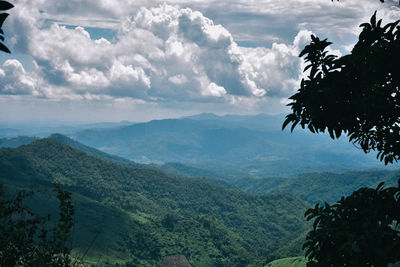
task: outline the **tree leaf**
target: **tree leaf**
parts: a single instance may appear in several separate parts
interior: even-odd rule
[[[6,52],[7,53],[11,53],[9,49],[2,43],[0,41],[0,50]]]
[[[381,182],[381,184],[380,182],[376,189],[376,191],[380,191],[378,190],[382,189],[382,187],[383,187],[385,182]]]
[[[376,15],[377,11],[376,10],[370,20],[371,25],[374,29],[376,26]]]
[[[9,15],[8,13],[1,13],[0,16],[0,27],[1,29],[5,20]]]
[[[15,6],[10,3],[6,1],[0,1],[0,10],[6,10],[10,9],[14,7]]]

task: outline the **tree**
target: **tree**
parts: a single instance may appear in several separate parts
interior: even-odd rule
[[[71,201],[71,193],[63,190],[57,185],[54,185],[54,190],[60,203],[59,208],[60,213],[58,221],[55,225],[51,226],[50,215],[46,216],[40,216],[22,205],[23,200],[33,195],[33,192],[18,191],[16,197],[11,200],[5,199],[5,191],[4,186],[0,183],[0,266],[71,266],[71,260],[69,254],[71,249],[66,245],[73,225],[74,208]]]
[[[373,150],[378,152],[377,157],[386,164],[400,160],[400,33],[399,20],[383,26],[381,20],[377,21],[375,11],[369,23],[361,24],[362,30],[358,41],[349,55],[338,57],[328,53],[327,48],[331,43],[312,35],[310,44],[306,46],[300,54],[308,64],[303,71],[309,71],[308,77],[302,80],[299,91],[290,98],[291,112],[283,123],[283,129],[291,123],[291,131],[298,125],[315,133],[328,131],[332,139],[339,138],[343,132],[349,137],[349,141],[361,147],[367,153]],[[313,228],[307,235],[306,242],[303,246],[310,261],[307,266],[386,266],[400,260],[400,186],[383,189],[383,182],[375,189],[362,188],[349,196],[332,205],[316,206],[305,213],[307,220],[314,220]]]
[[[297,93],[289,98],[293,101],[288,104],[292,109],[292,113],[287,116],[282,128],[292,123],[292,131],[298,123],[303,129],[307,126],[310,131],[315,133],[328,131],[332,139],[341,137],[342,132],[348,135],[350,141],[361,146],[366,153],[372,150],[378,151],[378,157],[387,164],[400,159],[400,94],[399,90],[400,82],[400,38],[399,21],[382,26],[381,20],[376,21],[376,12],[372,17],[370,23],[362,24],[363,29],[359,37],[359,41],[354,47],[351,54],[338,58],[334,55],[330,55],[325,49],[332,43],[312,36],[312,42],[304,48],[300,55],[305,57],[305,61],[309,63],[304,70],[310,70],[309,76],[301,81],[301,86]]]
[[[376,189],[366,188],[361,188],[348,197],[342,197],[342,199],[331,206],[327,203],[323,206],[316,205],[314,209],[310,209],[306,212],[307,220],[314,220],[313,228],[308,234],[306,243],[302,247],[306,249],[306,254],[311,261],[307,266],[386,266],[390,263],[394,263],[400,260],[400,236],[399,232],[400,212],[400,207],[398,199],[400,195],[400,185],[396,187],[383,188],[383,182]]]
[[[0,50],[7,53],[10,53],[10,50],[1,42],[4,42],[4,37],[3,35],[4,33],[2,29],[3,24],[5,20],[8,16],[10,14],[6,13],[0,13]],[[6,1],[0,1],[0,11],[3,11],[8,10],[14,7],[13,5]]]
[[[70,236],[70,232],[73,226],[74,207],[71,198],[71,193],[61,189],[58,185],[54,184],[54,190],[59,201],[59,219],[56,225],[50,228],[47,227],[51,222],[50,215],[42,217],[26,208],[22,204],[23,200],[33,195],[34,192],[18,191],[16,197],[12,200],[3,199],[5,195],[5,188],[3,184],[0,184],[0,266],[71,266],[70,252],[71,248],[67,246],[67,242]],[[0,13],[0,50],[10,54],[10,50],[2,43],[4,40],[2,26],[9,13]],[[14,7],[12,4],[6,1],[0,1],[0,11],[8,10]]]

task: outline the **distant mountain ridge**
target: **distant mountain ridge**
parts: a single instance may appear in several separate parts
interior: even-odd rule
[[[308,173],[299,175],[289,179],[283,179],[274,177],[262,179],[242,179],[235,182],[234,185],[244,191],[257,194],[264,194],[280,192],[287,192],[307,201],[311,204],[322,203],[326,202],[333,203],[339,200],[343,196],[348,196],[354,191],[362,187],[370,187],[375,188],[381,181],[385,182],[385,186],[394,186],[400,178],[400,171],[376,171],[356,171],[341,173],[331,173],[327,172],[317,173]]]
[[[19,146],[28,144],[39,139],[40,138],[28,136],[17,136],[19,137],[1,138],[0,139],[0,147],[7,147],[14,148],[19,147]]]
[[[331,173],[327,172],[311,173],[306,173],[288,178],[283,177],[253,178],[249,176],[243,178],[237,179],[227,176],[225,177],[219,173],[204,169],[196,168],[191,166],[178,163],[168,163],[161,165],[155,165],[139,164],[120,157],[110,155],[100,151],[83,145],[65,136],[59,135],[52,135],[51,138],[73,146],[74,147],[105,159],[109,159],[120,164],[133,167],[158,169],[172,175],[196,178],[201,178],[214,184],[220,185],[228,189],[239,190],[255,194],[281,193],[284,192],[290,193],[313,204],[326,202],[332,203],[338,200],[343,196],[349,195],[354,191],[362,187],[376,187],[380,182],[385,181],[387,187],[395,185],[400,177],[400,170],[387,170],[353,171],[341,173]]]
[[[86,129],[97,129],[116,128],[133,124],[134,122],[127,121],[113,122],[85,123],[87,124],[80,123],[66,122],[55,122],[51,121],[47,122],[37,121],[39,122],[32,121],[23,123],[21,122],[16,122],[0,123],[0,138],[12,138],[20,136],[34,136],[42,138],[46,137],[54,133],[71,134],[78,131]]]
[[[261,113],[254,115],[227,115],[219,116],[215,114],[211,113],[203,113],[195,115],[181,118],[183,119],[188,119],[200,121],[206,121],[215,123],[217,122],[226,127],[242,127],[254,130],[280,131],[281,131],[282,123],[285,119],[285,115],[281,114],[273,115],[269,115]]]
[[[174,162],[190,165],[194,167],[208,170],[231,177],[248,175],[260,178],[275,176],[291,176],[309,172],[333,171],[338,172],[383,167],[372,155],[366,155],[347,142],[345,138],[338,140],[332,140],[326,135],[312,135],[305,131],[298,130],[293,133],[289,131],[281,131],[282,115],[269,116],[264,114],[243,116],[227,115],[222,117],[212,114],[200,114],[200,115],[177,119],[156,120],[145,123],[138,123],[127,126],[99,130],[91,129],[77,132],[71,135],[75,140],[109,153],[117,155],[141,163],[153,163],[160,164]]]
[[[361,187],[373,187],[378,185],[381,181],[385,181],[387,185],[395,185],[400,177],[400,170],[388,171],[380,171],[376,170],[366,171],[356,171],[340,173],[332,173],[326,172],[301,174],[290,178],[282,177],[255,178],[250,176],[236,179],[232,176],[225,176],[220,173],[179,163],[168,163],[160,165],[154,164],[141,164],[128,160],[124,158],[112,155],[82,144],[66,136],[59,134],[53,134],[48,138],[65,144],[94,156],[111,161],[119,165],[136,168],[160,170],[174,176],[201,178],[206,181],[233,190],[239,190],[255,194],[279,193],[286,192],[293,194],[311,203],[324,202],[335,202],[342,196],[347,195]],[[37,140],[37,138],[23,137],[6,139],[12,142],[10,144],[19,145],[32,142]]]
[[[139,164],[133,161],[128,160],[124,158],[106,153],[97,149],[87,146],[72,139],[64,135],[60,134],[52,134],[47,138],[58,141],[62,143],[70,146],[81,151],[83,151],[100,158],[109,160],[115,163],[125,166],[137,168],[150,168],[150,166],[142,164]]]

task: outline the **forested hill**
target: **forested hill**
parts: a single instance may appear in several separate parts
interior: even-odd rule
[[[241,192],[228,190],[201,180],[170,176],[158,170],[127,167],[94,156],[52,139],[42,139],[15,149],[9,148],[0,148],[0,181],[10,187],[29,188],[47,187],[55,181],[64,188],[73,192],[82,218],[76,222],[81,235],[75,236],[78,251],[87,243],[92,230],[87,226],[97,218],[103,225],[100,235],[110,238],[108,253],[123,258],[128,256],[142,262],[155,264],[160,260],[162,255],[173,253],[183,253],[193,262],[205,261],[212,265],[218,260],[230,261],[232,267],[237,262],[243,261],[248,263],[261,256],[266,256],[278,250],[282,253],[294,254],[299,252],[300,246],[296,247],[297,251],[285,251],[284,246],[307,228],[302,215],[307,207],[305,202],[287,193],[257,196]],[[147,246],[155,250],[154,255],[148,255],[150,249],[141,247],[140,234],[150,236]],[[103,243],[95,243],[93,251],[106,253]],[[117,229],[127,230],[126,234],[113,234]],[[143,230],[138,236],[129,229]],[[215,238],[201,237],[216,234]],[[116,216],[122,220],[118,224],[115,220]],[[105,220],[109,214],[114,214],[112,218]]]
[[[254,194],[261,194],[280,193],[285,192],[290,193],[313,204],[317,202],[327,202],[331,203],[337,201],[342,196],[349,195],[354,191],[362,187],[376,187],[381,181],[385,181],[387,185],[394,185],[400,177],[400,171],[381,170],[369,171],[356,171],[341,173],[320,172],[316,173],[307,173],[289,178],[279,177],[255,178],[250,175],[243,174],[244,178],[235,179],[235,176],[227,175],[178,163],[168,163],[161,165],[151,164],[140,164],[130,160],[103,152],[97,149],[82,144],[66,136],[59,134],[52,134],[49,139],[57,140],[72,147],[98,157],[109,160],[123,166],[127,166],[136,168],[155,169],[160,170],[172,176],[185,176],[195,178],[201,178],[215,184],[220,185],[226,188],[240,190]],[[20,136],[22,137],[0,139],[0,146],[15,147],[38,140],[37,138]],[[207,118],[212,115],[205,114],[201,116],[196,116],[193,118],[200,119]],[[240,118],[233,117],[235,122],[240,123]]]
[[[289,193],[309,202],[311,204],[328,202],[331,203],[338,201],[342,196],[348,196],[354,191],[362,187],[376,187],[380,182],[384,181],[386,186],[395,186],[400,178],[400,170],[381,170],[355,171],[340,173],[324,172],[306,173],[291,177],[279,177],[255,178],[248,175],[247,177],[235,179],[218,174],[207,170],[195,168],[186,165],[175,163],[169,163],[158,167],[169,173],[182,174],[191,177],[200,177],[213,183],[229,188],[260,195],[274,193]]]
[[[19,146],[28,144],[38,139],[37,137],[21,136],[17,136],[19,137],[1,138],[0,139],[0,147],[10,147],[14,148],[19,147]]]
[[[310,202],[310,203],[325,202],[332,203],[338,201],[343,196],[348,196],[354,191],[362,187],[376,187],[380,182],[385,181],[387,186],[395,186],[400,178],[400,171],[361,171],[359,172],[348,172],[340,174],[332,173],[313,173],[300,175],[287,181],[274,189],[274,191],[285,192],[289,192]]]
[[[258,194],[262,194],[278,192],[287,192],[307,201],[312,204],[325,202],[332,203],[337,201],[343,196],[348,196],[354,191],[362,187],[376,187],[380,182],[384,181],[387,186],[394,186],[400,178],[400,171],[354,171],[356,172],[336,173],[330,173],[326,172],[320,173],[312,173],[302,174],[290,179],[273,178],[259,179],[243,179],[236,181],[235,185],[239,188],[245,191]]]
[[[137,168],[150,168],[150,166],[142,164],[137,163],[133,161],[117,156],[109,154],[94,148],[87,146],[72,139],[64,135],[60,134],[52,134],[47,138],[58,141],[64,144],[68,145],[81,151],[83,151],[100,158],[109,160],[115,163],[125,166]]]

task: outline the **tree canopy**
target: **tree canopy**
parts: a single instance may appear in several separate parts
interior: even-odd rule
[[[3,24],[5,20],[8,16],[10,14],[6,13],[0,13],[0,51],[7,52],[5,53],[10,53],[10,50],[3,44],[4,40],[4,35],[3,37],[4,32],[2,29]],[[14,7],[12,4],[6,1],[0,1],[0,12],[7,10],[8,10]]]
[[[59,217],[57,223],[52,223],[49,215],[45,216],[41,216],[27,208],[22,203],[26,198],[31,197],[34,193],[23,190],[16,192],[16,198],[9,200],[6,196],[5,187],[0,183],[0,266],[70,266],[71,260],[69,255],[71,248],[67,246],[67,242],[70,236],[70,232],[73,226],[74,208],[71,199],[71,193],[63,190],[57,185],[53,185],[59,201]]]
[[[306,254],[311,261],[308,266],[387,266],[388,263],[394,263],[400,260],[400,237],[398,229],[400,220],[400,207],[398,199],[400,195],[400,185],[396,187],[383,188],[383,182],[376,189],[368,188],[361,188],[348,197],[344,197],[338,202],[332,205],[326,204],[323,206],[316,205],[314,209],[310,209],[306,212],[307,220],[315,219],[312,231],[308,234],[306,243],[302,247],[306,249]]]
[[[312,35],[310,44],[305,47],[299,57],[305,56],[307,77],[301,81],[300,88],[297,93],[290,97],[291,103],[287,104],[293,109],[284,122],[283,129],[291,123],[291,131],[298,125],[315,133],[328,131],[332,139],[339,138],[343,132],[349,137],[349,141],[360,146],[366,153],[374,150],[378,152],[377,157],[386,164],[391,163],[400,159],[400,40],[399,20],[382,26],[382,20],[377,20],[375,12],[368,23],[361,24],[362,31],[357,42],[349,55],[338,57],[328,52],[329,42]],[[322,206],[317,205],[306,212],[307,220],[314,220],[313,228],[308,234],[303,247],[309,260],[308,266],[385,266],[400,260],[400,233],[399,229],[400,215],[400,179],[399,186],[383,189],[383,182],[376,189],[362,188],[332,205],[326,203]]]
[[[296,94],[290,97],[292,113],[287,115],[283,128],[292,122],[292,130],[298,124],[314,133],[328,131],[333,139],[341,136],[342,132],[348,135],[351,142],[359,145],[366,152],[373,150],[378,151],[378,158],[386,164],[400,159],[400,94],[399,90],[400,82],[400,29],[398,25],[400,21],[393,22],[382,26],[382,20],[377,21],[375,12],[369,23],[361,24],[362,30],[357,43],[349,55],[338,57],[328,53],[327,48],[331,43],[313,36],[311,43],[304,48],[300,55],[305,57],[305,61],[309,63],[303,71],[309,71],[308,77],[302,80],[300,88]]]

